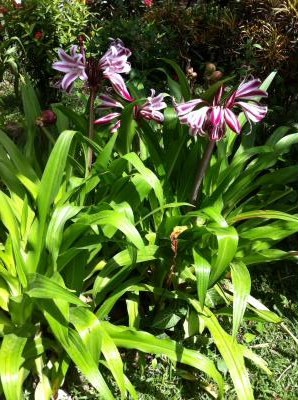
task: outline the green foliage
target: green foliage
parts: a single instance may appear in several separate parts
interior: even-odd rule
[[[298,231],[296,197],[290,187],[296,167],[282,167],[282,158],[296,142],[296,137],[286,129],[276,131],[264,146],[256,146],[244,136],[238,139],[232,131],[218,144],[204,181],[199,208],[189,204],[198,163],[206,146],[205,139],[190,137],[170,106],[167,110],[162,128],[151,122],[134,120],[133,103],[124,108],[120,132],[107,140],[103,132],[99,131],[94,142],[86,138],[86,117],[58,105],[60,126],[74,125],[76,130],[65,130],[58,135],[54,144],[47,147],[46,162],[40,155],[36,117],[40,110],[37,98],[27,80],[22,88],[28,131],[26,145],[21,150],[7,136],[4,131],[0,131],[1,219],[0,276],[2,318],[1,323],[0,374],[4,396],[8,400],[21,399],[25,380],[33,374],[40,379],[35,392],[40,398],[49,399],[63,383],[71,362],[75,364],[93,387],[106,399],[114,399],[114,394],[103,373],[106,369],[119,388],[121,398],[138,396],[126,375],[119,347],[168,357],[175,365],[183,364],[201,372],[216,383],[218,397],[224,397],[224,378],[214,363],[215,353],[219,352],[231,377],[239,400],[248,400],[254,397],[245,358],[270,375],[265,361],[237,339],[244,317],[278,324],[282,320],[250,295],[251,280],[248,267],[252,264],[295,257],[293,253],[277,248],[278,242]],[[168,86],[182,97],[192,93],[180,68],[172,62],[168,62],[175,70],[180,81]],[[213,347],[209,352],[187,348],[187,338],[212,337]],[[90,171],[84,162],[88,145],[95,152],[95,160]],[[273,74],[264,82],[264,89],[270,84]]]

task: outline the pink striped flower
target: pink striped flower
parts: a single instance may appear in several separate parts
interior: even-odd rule
[[[225,135],[227,127],[239,135],[242,128],[238,118],[234,111],[237,107],[245,113],[247,120],[254,122],[259,122],[267,115],[267,106],[258,104],[258,99],[267,96],[267,92],[259,88],[261,83],[257,78],[250,81],[241,83],[236,91],[231,94],[226,100],[223,99],[224,87],[220,87],[214,99],[212,104],[208,104],[205,100],[199,99],[191,100],[187,102],[175,105],[176,110],[181,123],[189,125],[191,134],[195,136],[199,135],[203,136],[208,135],[211,141],[220,141]]]
[[[61,82],[61,88],[69,92],[71,90],[76,79],[84,80],[88,82],[89,87],[94,88],[98,91],[103,79],[108,79],[112,84],[116,92],[129,101],[133,100],[127,89],[123,79],[120,73],[129,73],[131,69],[130,63],[127,61],[131,53],[129,49],[125,48],[123,43],[119,38],[111,43],[110,47],[100,60],[91,57],[86,59],[85,53],[85,49],[82,47],[79,53],[78,50],[78,46],[72,46],[70,55],[61,49],[58,52],[60,60],[53,64],[53,68],[65,74],[65,75]]]
[[[142,119],[157,121],[155,122],[162,123],[164,120],[164,115],[159,111],[167,107],[166,103],[164,101],[165,94],[155,95],[155,90],[151,89],[151,94],[143,105],[135,105],[134,110],[135,119],[144,118]],[[122,103],[118,101],[107,95],[101,95],[100,98],[102,102],[99,108],[104,109],[117,109],[117,111],[114,111],[94,121],[95,124],[100,125],[108,124],[113,123],[114,125],[112,127],[111,132],[115,132],[119,129],[121,121],[120,120],[121,113],[124,107]]]

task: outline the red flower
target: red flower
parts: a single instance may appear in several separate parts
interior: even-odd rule
[[[43,31],[37,31],[34,36],[35,39],[37,40],[41,40],[43,39],[45,34],[44,33]]]
[[[152,7],[154,3],[154,0],[144,0],[144,3],[146,7]]]

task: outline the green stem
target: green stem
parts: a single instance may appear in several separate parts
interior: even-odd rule
[[[40,126],[40,127],[42,131],[52,144],[55,145],[55,140],[51,134],[48,129],[43,126]]]
[[[94,107],[97,90],[91,87],[90,92],[90,97],[89,116],[89,123],[88,136],[90,140],[94,140]],[[93,149],[89,146],[87,161],[87,167],[90,172],[93,156]]]
[[[207,169],[210,163],[211,158],[215,144],[215,142],[210,140],[206,148],[198,168],[194,187],[191,199],[191,203],[196,206],[197,205],[201,190],[202,186],[202,183]]]

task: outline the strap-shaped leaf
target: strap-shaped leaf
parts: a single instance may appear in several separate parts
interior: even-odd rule
[[[233,305],[233,329],[232,334],[235,339],[239,327],[242,321],[243,317],[247,304],[248,298],[250,293],[251,285],[251,281],[250,274],[246,266],[243,262],[231,263],[231,270],[232,280],[234,288]]]
[[[133,139],[136,133],[137,124],[134,118],[135,116],[134,110],[136,106],[144,103],[147,99],[139,99],[127,105],[124,109],[121,116],[121,125],[119,130],[119,134],[117,138],[116,144],[116,148],[119,152],[122,155],[126,154],[131,151],[131,147]]]
[[[114,133],[105,146],[99,154],[97,158],[94,166],[96,170],[103,171],[101,170],[105,171],[107,168],[111,160],[113,151],[118,134]]]
[[[209,279],[211,270],[211,266],[207,260],[203,257],[194,249],[193,248],[194,267],[197,280],[197,288],[198,296],[202,309],[204,306],[205,300],[207,292],[209,285]]]
[[[24,262],[24,258],[21,253],[21,239],[20,235],[19,226],[15,217],[11,204],[11,199],[2,192],[0,190],[0,197],[1,207],[0,212],[1,220],[7,229],[10,235],[11,239],[16,262],[15,265],[19,280],[22,286],[25,287],[27,286],[27,279],[26,275],[33,271],[28,270],[28,265]]]
[[[111,259],[107,263],[104,268],[99,274],[94,283],[93,292],[94,297],[100,296],[103,300],[105,297],[105,292],[108,291],[114,290],[115,288],[119,289],[119,285],[123,284],[123,278],[124,280],[131,270],[132,263],[132,259],[130,254],[128,250],[123,250],[117,254]],[[137,255],[136,264],[140,263],[150,261],[155,259],[158,248],[158,246],[152,245],[148,245],[150,246],[145,246],[141,249],[137,251]],[[107,300],[111,297],[110,295]],[[124,272],[127,271],[127,274]]]
[[[236,342],[234,338],[226,333],[220,325],[217,319],[211,311],[206,308],[202,310],[198,302],[195,300],[190,299],[190,302],[197,311],[211,334],[217,347],[221,354],[227,366],[233,382],[239,400],[255,400],[250,382],[249,375],[244,362],[244,348]]]
[[[123,326],[119,327],[103,321],[102,323],[106,330],[114,341],[117,347],[122,347],[130,349],[137,349],[144,352],[167,356],[174,362],[180,362],[193,367],[202,371],[211,377],[218,385],[221,396],[223,393],[223,380],[220,374],[215,367],[212,361],[197,351],[187,349],[180,344],[172,340],[164,339],[160,339],[146,332],[134,330]]]
[[[161,207],[164,204],[163,191],[161,184],[159,180],[156,176],[150,169],[146,167],[136,153],[130,153],[123,156],[123,158],[127,160],[144,178],[148,184],[152,187]]]
[[[216,236],[218,244],[218,249],[216,258],[214,262],[215,263],[211,263],[212,267],[209,284],[210,287],[220,278],[235,256],[238,244],[238,235],[236,229],[232,227],[221,228],[211,227],[207,227],[208,231],[212,232]]]
[[[84,343],[95,359],[98,364],[101,351],[105,358],[107,366],[112,373],[118,385],[123,396],[124,396],[127,388],[130,392],[131,386],[129,380],[125,377],[122,359],[118,350],[113,341],[97,317],[90,311],[84,308],[76,308],[71,310],[71,320]],[[134,394],[134,390],[132,390],[132,394]]]
[[[129,320],[129,326],[132,328],[138,329],[140,324],[139,304],[140,300],[138,293],[133,293],[135,294],[130,294],[128,298],[126,300],[127,311]]]
[[[69,343],[61,343],[70,357],[87,379],[98,391],[105,400],[114,400],[114,397],[111,392],[108,386],[98,368],[98,367],[88,349],[84,344],[79,335],[76,331],[70,329],[69,334]]]
[[[122,232],[132,244],[134,244],[140,250],[144,245],[143,241],[138,231],[132,223],[122,214],[116,211],[112,210],[106,210],[95,214],[83,216],[78,222],[82,224],[89,225],[94,224],[102,226],[112,226],[116,228]]]
[[[19,180],[30,193],[36,198],[37,192],[37,187],[36,185],[40,182],[35,172],[29,163],[26,158],[20,151],[16,145],[13,142],[4,132],[0,130],[0,144],[3,146],[9,157],[9,160],[12,164],[16,170],[16,176]]]
[[[83,207],[78,207],[70,205],[64,205],[66,206],[56,208],[49,223],[47,231],[46,242],[47,247],[51,254],[53,259],[54,267],[56,266],[56,262],[58,257],[59,251],[63,236],[63,232],[64,226],[66,222],[77,214]]]
[[[298,215],[290,215],[290,214],[279,211],[273,210],[253,210],[255,211],[251,211],[243,213],[233,216],[227,218],[227,220],[229,224],[233,224],[236,222],[243,220],[256,218],[267,219],[278,219],[286,221],[294,222],[298,223]]]
[[[175,71],[178,77],[180,86],[181,94],[185,102],[191,99],[191,92],[189,84],[187,79],[184,73],[178,64],[172,60],[165,58],[161,58],[161,59],[172,67]]]
[[[26,293],[32,298],[61,300],[69,303],[78,305],[83,306],[87,305],[77,297],[74,293],[55,282],[54,280],[45,276],[38,274],[31,274],[30,277],[30,281],[28,286],[28,290]]]
[[[94,361],[98,364],[100,359],[102,343],[101,338],[101,331],[100,322],[98,318],[89,310],[85,308],[79,307],[72,307],[70,311],[70,319],[76,330],[79,334],[82,340],[88,349]]]
[[[76,131],[64,131],[59,137],[52,151],[48,161],[40,183],[38,196],[37,201],[38,208],[42,227],[44,222],[46,219],[53,201],[59,191],[70,146],[75,135]]]
[[[13,333],[5,335],[2,341],[0,352],[0,373],[2,385],[6,400],[23,400],[22,390],[22,386],[24,378],[23,372],[21,367],[24,361],[24,356],[23,358],[22,353],[27,341],[27,337],[19,336]]]

